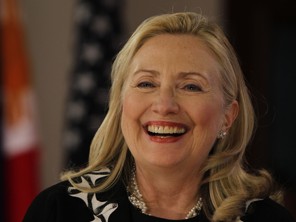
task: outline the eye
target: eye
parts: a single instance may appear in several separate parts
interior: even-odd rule
[[[198,92],[202,91],[202,89],[199,85],[193,84],[188,84],[184,86],[183,89],[185,89],[187,91],[194,92]]]
[[[155,86],[152,82],[144,81],[145,82],[141,82],[137,84],[137,87],[140,88],[154,88]]]

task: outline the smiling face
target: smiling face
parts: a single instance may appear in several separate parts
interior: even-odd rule
[[[121,128],[126,142],[137,164],[143,164],[147,166],[170,167],[179,167],[190,170],[194,169],[198,170],[207,157],[209,152],[213,146],[221,129],[227,130],[235,118],[236,102],[225,108],[222,89],[219,77],[219,65],[205,44],[197,37],[189,35],[175,35],[163,34],[150,39],[141,47],[132,60],[129,71],[129,77],[126,81],[123,96],[123,104]]]

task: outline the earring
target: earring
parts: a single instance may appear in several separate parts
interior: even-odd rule
[[[219,132],[219,134],[217,138],[220,139],[224,139],[224,138],[227,134],[227,132],[222,130]]]

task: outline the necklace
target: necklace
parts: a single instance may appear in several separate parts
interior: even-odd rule
[[[147,214],[148,208],[146,204],[143,199],[143,197],[139,189],[136,181],[135,170],[135,168],[132,173],[131,181],[129,185],[127,187],[129,201],[133,204],[132,205],[139,209],[142,213],[152,216],[148,212]],[[202,208],[203,202],[202,204],[202,199],[201,196],[197,202],[186,215],[185,219],[188,219],[196,216],[199,215],[200,212]]]

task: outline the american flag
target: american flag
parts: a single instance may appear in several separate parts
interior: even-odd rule
[[[107,110],[108,95],[110,86],[110,74],[112,62],[114,57],[118,51],[122,36],[123,24],[121,16],[123,3],[121,0],[79,0],[76,6],[74,16],[75,35],[76,35],[74,56],[74,66],[71,74],[69,95],[66,107],[64,145],[66,149],[67,157],[67,166],[81,166],[87,162],[90,144],[93,137],[104,117]]]

